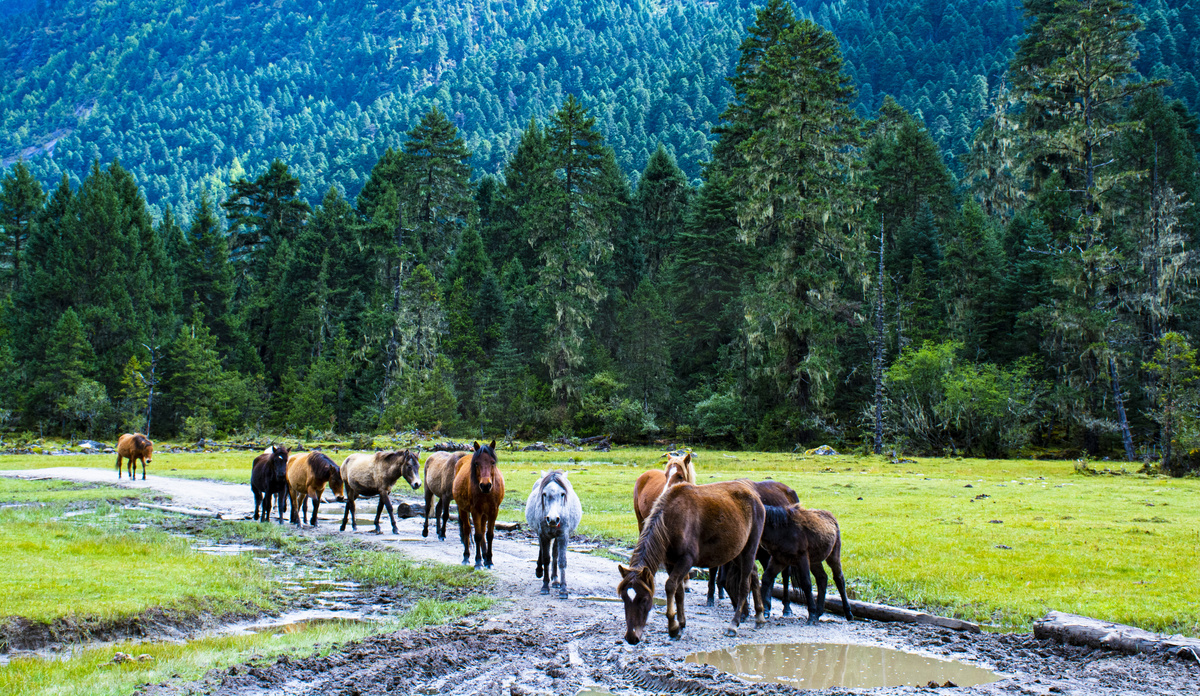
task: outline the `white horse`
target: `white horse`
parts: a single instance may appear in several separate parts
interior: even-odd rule
[[[553,583],[559,590],[559,597],[565,600],[568,596],[566,577],[566,554],[570,536],[576,529],[582,517],[582,506],[580,500],[569,482],[565,471],[554,470],[544,474],[533,487],[525,506],[526,520],[530,529],[537,532],[539,540],[539,551],[535,576],[543,579],[542,595],[550,594],[551,578],[561,573],[561,578]],[[551,541],[554,545],[552,554]]]

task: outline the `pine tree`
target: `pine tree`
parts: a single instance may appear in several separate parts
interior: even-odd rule
[[[866,182],[877,190],[876,208],[883,216],[885,230],[896,230],[917,215],[923,206],[928,207],[939,221],[946,221],[954,207],[955,182],[944,162],[939,148],[927,131],[889,96],[881,107],[879,119],[874,123],[875,133],[866,149],[867,166],[869,171]]]
[[[660,143],[650,158],[639,180],[633,201],[640,254],[629,254],[630,259],[644,258],[646,276],[655,280],[668,255],[674,250],[676,237],[682,232],[691,192],[684,174],[673,158]],[[630,293],[637,284],[638,276],[630,276],[627,271],[626,276],[634,283],[627,288]]]
[[[7,272],[4,280],[10,291],[19,290],[21,281],[21,260],[23,248],[31,233],[31,229],[45,201],[45,196],[39,183],[23,160],[19,160],[0,182],[0,229],[4,230],[0,241],[0,258]]]
[[[664,404],[669,393],[673,379],[670,348],[670,318],[665,305],[652,280],[646,278],[639,285],[633,296],[617,319],[622,340],[617,356],[624,378],[629,386],[632,397],[640,401],[644,412],[652,412]]]
[[[995,292],[1002,279],[1003,255],[997,241],[994,229],[980,206],[972,200],[966,204],[951,226],[940,271],[948,326],[952,339],[963,344],[968,355],[987,354],[997,298]]]
[[[231,183],[232,190],[229,197],[221,206],[225,209],[230,225],[230,256],[237,272],[237,298],[247,302],[248,277],[260,280],[264,277],[263,268],[268,261],[275,257],[279,242],[296,238],[311,212],[310,206],[298,195],[301,183],[289,170],[287,165],[277,159],[272,161],[266,171],[252,182],[242,177]]]
[[[471,154],[455,127],[437,107],[423,116],[421,122],[407,133],[408,140],[404,143],[401,164],[403,171],[403,196],[411,213],[405,224],[415,229],[431,271],[439,276],[448,251],[457,245],[459,233],[465,224],[473,201],[469,184]]]
[[[84,382],[95,373],[96,354],[86,335],[84,326],[75,310],[69,307],[54,326],[48,340],[45,358],[34,366],[33,382],[28,397],[27,411],[38,417],[50,416],[46,404],[56,404],[64,397],[75,393]]]
[[[233,339],[233,328],[230,322],[231,303],[234,290],[234,270],[231,264],[227,240],[221,231],[209,196],[204,193],[185,236],[186,242],[179,251],[177,267],[182,300],[189,313],[193,310],[191,303],[199,301],[204,325],[213,327],[221,345],[228,347]]]

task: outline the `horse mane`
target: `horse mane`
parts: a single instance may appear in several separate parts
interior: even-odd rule
[[[143,449],[151,445],[151,441],[145,436],[141,434],[136,434],[134,437],[134,443],[139,449]]]
[[[341,482],[340,468],[324,453],[316,451],[310,454],[309,461],[310,467],[318,479],[324,479],[334,482]]]
[[[790,523],[789,508],[778,506],[766,505],[765,525],[769,527],[776,528],[787,527]]]
[[[551,470],[543,476],[539,483],[539,489],[544,489],[548,483],[558,483],[565,491],[569,490],[568,485],[563,477],[564,472],[561,470]]]
[[[664,503],[668,491],[664,491],[655,502],[643,525],[643,530],[633,551],[630,558],[630,568],[636,568],[640,566],[650,568],[654,573],[661,566],[669,543],[669,526],[662,521],[667,507]]]

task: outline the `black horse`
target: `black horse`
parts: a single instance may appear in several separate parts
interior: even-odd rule
[[[255,499],[254,519],[268,523],[272,498],[277,499],[279,523],[283,524],[283,515],[287,508],[287,497],[288,485],[287,476],[288,448],[277,445],[273,445],[255,458],[252,465],[251,486]]]

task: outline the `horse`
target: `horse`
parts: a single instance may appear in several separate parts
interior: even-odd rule
[[[283,524],[283,514],[287,508],[286,498],[288,490],[287,469],[289,449],[278,445],[271,445],[253,460],[250,483],[255,499],[255,507],[253,519],[268,523],[273,499],[277,501],[279,523]]]
[[[797,503],[786,507],[770,506],[765,507],[765,525],[760,542],[772,556],[764,577],[769,573],[774,577],[775,566],[792,566],[794,583],[799,585],[805,594],[809,616],[807,625],[816,625],[824,611],[828,579],[821,563],[828,564],[840,594],[846,620],[854,621],[847,595],[840,559],[841,543],[839,526],[835,517],[826,510],[807,510]],[[817,597],[814,603],[809,575],[810,571],[817,579]]]
[[[754,487],[764,505],[785,507],[799,502],[798,496],[792,488],[779,482],[769,480],[753,483]],[[770,618],[771,600],[770,593],[775,581],[776,573],[766,573],[771,555],[760,545],[755,559],[765,568],[761,585],[763,589],[764,616]],[[724,588],[718,580],[720,569],[710,569],[707,596],[707,606],[715,606],[714,593],[718,587]],[[785,567],[782,574],[784,589],[783,609],[782,616],[792,616],[788,591],[789,573]]]
[[[355,500],[360,497],[372,497],[378,495],[380,499],[375,518],[375,534],[381,534],[380,517],[385,505],[389,515],[393,534],[399,534],[390,497],[391,489],[401,476],[415,489],[420,489],[418,457],[409,450],[351,454],[341,464],[341,474],[345,485],[347,500],[340,531],[345,530],[348,517],[353,530],[357,530],[355,515],[356,511]]]
[[[754,565],[765,516],[764,506],[749,481],[739,480],[701,485],[682,483],[667,488],[656,502],[648,517],[630,559],[630,567],[619,566],[620,580],[616,589],[624,605],[627,625],[625,640],[632,645],[639,642],[653,603],[656,571],[664,564],[669,575],[665,585],[668,632],[672,639],[679,639],[686,624],[684,596],[688,574],[693,566],[718,567],[728,563],[738,582],[730,582],[728,586],[734,605],[733,617],[725,635],[736,637],[747,596],[753,594],[757,625],[763,625],[762,604]]]
[[[638,523],[639,533],[642,529],[644,520],[649,514],[655,502],[665,489],[680,482],[696,484],[695,472],[691,454],[688,453],[682,457],[669,453],[667,462],[661,470],[657,469],[644,472],[636,480],[634,490],[634,510]]]
[[[145,480],[146,474],[146,465],[152,461],[153,449],[153,442],[142,433],[127,433],[120,436],[117,445],[117,451],[116,468],[119,480],[121,478],[122,464],[123,458],[128,460],[129,475],[131,480],[136,478],[136,460],[142,460],[142,479]]]
[[[453,484],[453,495],[458,511],[461,541],[464,547],[463,565],[469,564],[470,540],[473,525],[476,551],[475,558],[475,568],[491,568],[493,555],[492,546],[496,518],[505,492],[503,475],[497,466],[494,439],[491,444],[482,446],[477,442],[473,443],[473,452],[464,457],[458,465]]]
[[[424,476],[425,494],[424,524],[422,532],[422,537],[427,537],[431,509],[434,513],[435,529],[439,541],[444,541],[448,522],[450,503],[453,497],[453,484],[459,463],[468,456],[466,452],[434,452],[426,459]],[[437,507],[433,508],[433,497],[438,497]]]
[[[287,466],[287,477],[292,506],[291,523],[299,527],[307,513],[308,501],[312,499],[313,507],[310,525],[317,526],[317,513],[324,489],[327,483],[339,503],[344,501],[344,487],[339,468],[329,457],[317,450],[309,453],[290,455]]]
[[[559,588],[559,598],[568,599],[566,575],[566,553],[570,536],[576,529],[582,517],[582,503],[567,478],[567,472],[560,470],[554,470],[544,474],[534,486],[527,500],[525,508],[526,521],[530,529],[538,532],[539,550],[535,577],[543,578],[542,595],[550,594],[551,578],[561,574],[561,578],[555,580],[554,585]]]

